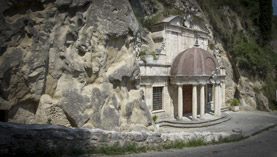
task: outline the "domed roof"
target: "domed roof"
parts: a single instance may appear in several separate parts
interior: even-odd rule
[[[192,75],[211,75],[213,71],[215,71],[218,66],[219,68],[219,65],[217,61],[217,59],[215,59],[213,55],[212,55],[208,52],[200,48],[190,48],[181,53],[175,58],[171,67],[170,74],[173,75],[177,75],[181,74],[185,76]]]

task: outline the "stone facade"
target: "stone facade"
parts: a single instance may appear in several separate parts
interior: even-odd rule
[[[183,113],[183,104],[179,104],[184,101],[196,102],[194,109],[193,117],[197,117],[198,112],[196,110],[200,111],[202,116],[207,110],[214,109],[220,116],[220,110],[221,106],[225,106],[225,71],[224,67],[218,67],[217,75],[216,81],[217,86],[212,87],[213,90],[208,91],[208,84],[214,84],[210,82],[211,74],[203,76],[196,76],[193,74],[187,77],[181,76],[172,77],[170,73],[174,61],[180,53],[191,48],[196,44],[201,50],[208,51],[208,46],[209,32],[205,25],[200,22],[192,24],[188,27],[185,23],[186,19],[181,16],[172,16],[156,24],[151,27],[151,33],[156,49],[155,53],[157,58],[149,57],[144,61],[139,61],[140,65],[140,86],[144,92],[146,104],[152,115],[157,115],[161,119],[170,119],[179,118]],[[162,108],[159,110],[153,110],[153,89],[156,87],[163,87],[162,100]],[[191,96],[196,96],[189,99],[185,99],[187,90],[181,93],[184,85],[192,85],[196,85],[194,91],[195,93]],[[212,95],[220,102],[214,101],[216,99],[208,100],[208,94]],[[218,102],[216,105],[220,108],[214,108],[214,102]]]

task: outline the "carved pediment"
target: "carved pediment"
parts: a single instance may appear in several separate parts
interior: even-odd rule
[[[194,15],[188,14],[187,15],[181,16],[182,15],[176,16],[172,16],[163,20],[162,22],[167,23],[169,23],[171,25],[178,26],[191,29],[200,31],[209,32],[204,22],[201,18]]]

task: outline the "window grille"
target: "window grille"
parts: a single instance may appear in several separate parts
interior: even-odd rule
[[[207,88],[208,86],[207,90],[208,88],[208,93],[207,98],[208,96],[208,102],[211,102],[212,101],[213,93],[213,85],[212,84],[208,84]]]
[[[162,101],[163,103],[162,99],[163,87],[153,87],[153,111],[157,110],[161,110],[162,108]]]

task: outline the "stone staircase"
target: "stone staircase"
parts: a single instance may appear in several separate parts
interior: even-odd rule
[[[230,107],[225,107],[221,108],[221,111],[223,112],[230,111]]]
[[[215,119],[202,120],[192,121],[174,120],[161,120],[156,123],[160,126],[158,127],[168,127],[185,128],[194,128],[205,127],[214,125],[222,123],[231,119],[231,117],[227,114],[223,112],[220,117],[214,118]]]

